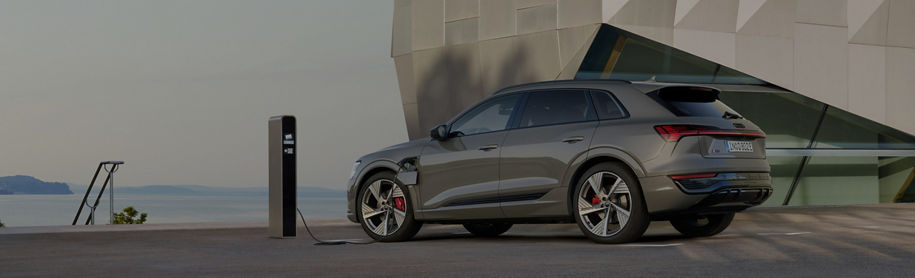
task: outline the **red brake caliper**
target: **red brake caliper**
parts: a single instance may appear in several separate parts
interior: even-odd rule
[[[601,203],[601,199],[595,194],[592,199],[591,202],[592,205],[596,205]]]
[[[401,211],[405,211],[405,201],[403,197],[396,197],[395,199],[394,197],[395,208]]]

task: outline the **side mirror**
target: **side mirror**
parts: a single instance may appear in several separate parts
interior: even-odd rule
[[[448,129],[447,125],[439,125],[430,130],[430,137],[436,140],[443,141],[448,139],[449,138]]]

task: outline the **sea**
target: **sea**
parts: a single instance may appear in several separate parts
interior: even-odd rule
[[[119,211],[128,206],[132,206],[139,211],[148,214],[147,223],[244,222],[266,222],[268,218],[268,198],[265,193],[249,196],[207,196],[203,195],[187,196],[178,195],[115,193],[114,207]],[[84,194],[73,194],[71,195],[0,195],[0,221],[8,227],[71,225]],[[345,219],[346,205],[346,197],[314,197],[300,196],[297,201],[297,205],[308,220],[319,219]],[[106,224],[109,220],[109,200],[106,194],[101,200],[96,211],[96,224]],[[79,224],[84,224],[89,213],[89,207],[85,207],[80,217]]]

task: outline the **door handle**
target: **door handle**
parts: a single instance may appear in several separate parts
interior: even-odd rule
[[[492,145],[487,145],[479,147],[478,150],[485,151],[489,151],[498,148],[498,145],[496,144],[490,144]]]
[[[569,137],[562,140],[562,142],[566,143],[570,143],[570,144],[585,140],[583,136],[571,136],[573,137]]]

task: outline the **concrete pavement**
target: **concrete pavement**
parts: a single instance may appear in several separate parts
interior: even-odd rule
[[[491,239],[473,238],[459,226],[426,225],[414,241],[399,243],[380,243],[364,245],[315,246],[301,228],[297,239],[269,239],[263,223],[208,223],[78,228],[50,227],[0,229],[0,277],[34,276],[259,276],[423,277],[542,276],[725,276],[762,277],[785,276],[910,276],[915,270],[915,204],[800,208],[762,208],[738,214],[730,228],[718,236],[694,239],[684,238],[665,222],[654,222],[641,242],[620,245],[597,245],[585,239],[575,225],[517,225],[504,236]],[[312,228],[320,238],[366,238],[359,226],[343,221],[316,221]]]

